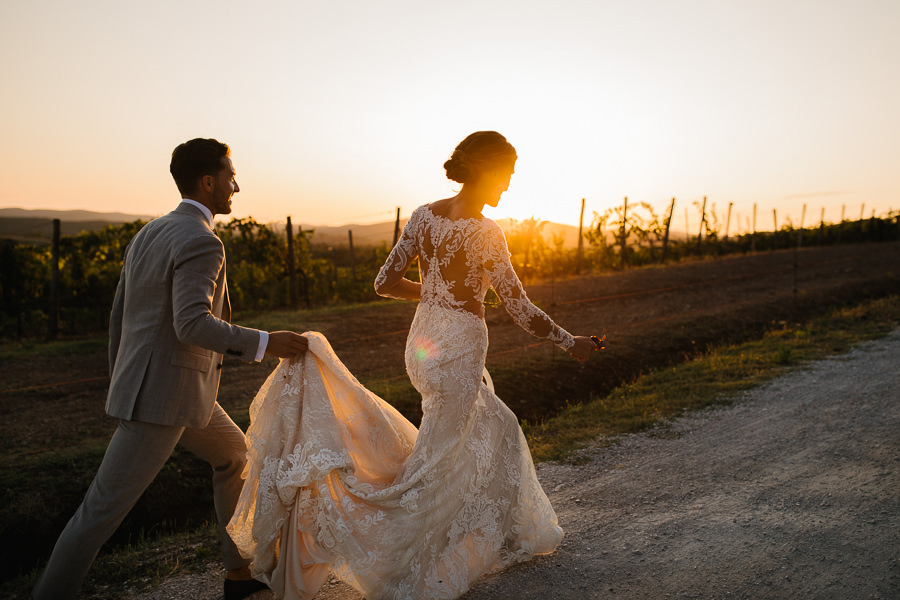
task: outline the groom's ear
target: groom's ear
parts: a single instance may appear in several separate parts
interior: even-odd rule
[[[215,177],[212,175],[205,175],[201,177],[200,182],[198,187],[200,191],[207,193],[211,193],[215,186]]]

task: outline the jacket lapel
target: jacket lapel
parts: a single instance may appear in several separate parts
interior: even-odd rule
[[[226,261],[223,257],[223,263],[221,279],[222,279],[222,284],[224,288],[224,298],[221,319],[227,322],[230,322],[231,312],[230,300],[229,298],[226,271]]]

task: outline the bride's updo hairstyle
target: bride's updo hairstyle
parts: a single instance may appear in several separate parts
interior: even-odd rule
[[[513,170],[517,155],[515,149],[504,136],[494,131],[480,131],[467,136],[455,149],[450,158],[444,164],[448,179],[463,184],[474,181],[483,173],[503,169]]]

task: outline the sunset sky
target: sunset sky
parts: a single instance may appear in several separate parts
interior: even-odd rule
[[[845,205],[847,219],[900,208],[900,0],[608,0],[304,1],[7,1],[0,10],[0,207],[95,210],[157,215],[169,211],[180,198],[168,172],[169,155],[176,144],[194,137],[214,137],[231,145],[241,191],[235,198],[233,215],[323,225],[384,221],[457,191],[441,168],[455,145],[471,131],[500,130],[516,147],[520,157],[512,185],[490,217],[538,218],[577,225],[581,197],[587,200],[586,218],[622,201],[648,202],[661,214],[676,196],[675,228],[683,228],[686,206],[694,223],[700,223],[692,204],[707,195],[722,220],[731,201],[744,229],[756,202],[759,230],[772,228],[772,209],[799,224],[802,204],[807,204],[806,223],[838,220]]]

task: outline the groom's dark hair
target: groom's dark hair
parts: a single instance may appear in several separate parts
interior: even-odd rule
[[[222,158],[231,154],[229,146],[214,139],[196,138],[181,144],[174,149],[170,165],[170,171],[180,192],[184,195],[190,195],[197,191],[199,180],[206,175],[216,175],[223,168]]]

